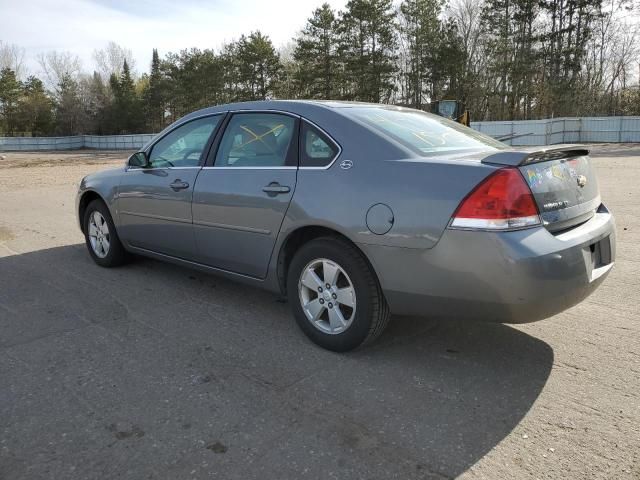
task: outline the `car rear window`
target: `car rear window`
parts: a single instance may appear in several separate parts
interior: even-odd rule
[[[350,112],[354,117],[367,125],[391,137],[403,145],[423,156],[440,155],[455,152],[462,152],[476,150],[500,150],[508,148],[506,145],[486,135],[439,116],[419,111],[399,107],[371,108],[361,107],[363,108],[352,108]]]

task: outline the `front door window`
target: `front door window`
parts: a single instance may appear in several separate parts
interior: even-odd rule
[[[200,160],[209,138],[219,121],[221,116],[211,116],[191,121],[175,129],[160,140],[153,146],[149,156],[150,166],[154,168],[177,167],[194,167],[200,165]]]

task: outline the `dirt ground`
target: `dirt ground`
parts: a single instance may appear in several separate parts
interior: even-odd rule
[[[440,478],[494,479],[547,478],[640,479],[640,145],[603,145],[592,147],[604,201],[617,218],[618,263],[604,285],[583,303],[548,320],[519,326],[395,318],[381,339],[369,348],[342,356],[316,348],[298,331],[286,305],[270,294],[207,275],[143,258],[120,269],[102,269],[93,264],[84,247],[74,212],[74,196],[80,179],[88,173],[123,163],[127,152],[0,153],[0,214],[0,479],[218,478],[222,479],[349,478],[385,479]]]

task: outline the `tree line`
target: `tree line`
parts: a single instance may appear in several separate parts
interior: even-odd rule
[[[629,20],[635,7],[631,0],[464,0],[400,0],[349,0],[343,11],[336,11],[325,3],[312,12],[303,28],[289,44],[276,49],[269,37],[256,30],[216,49],[187,49],[161,57],[154,48],[149,73],[134,75],[132,52],[112,42],[104,49],[94,53],[96,68],[91,75],[82,71],[79,59],[69,52],[51,52],[39,55],[40,76],[25,76],[21,48],[0,42],[0,134],[67,135],[86,133],[113,134],[156,132],[188,112],[211,105],[238,101],[277,98],[330,99],[390,103],[428,110],[430,101],[453,98],[464,102],[474,120],[530,119],[566,116],[640,114],[638,26]]]

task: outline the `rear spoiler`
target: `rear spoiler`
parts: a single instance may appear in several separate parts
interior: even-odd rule
[[[589,154],[589,150],[579,145],[567,145],[559,147],[549,147],[541,149],[528,149],[505,151],[492,154],[483,159],[480,163],[488,164],[510,166],[521,166],[529,164],[575,157],[585,156]]]

